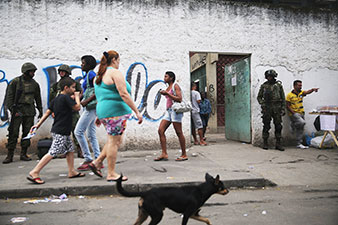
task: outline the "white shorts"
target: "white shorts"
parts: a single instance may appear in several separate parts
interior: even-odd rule
[[[198,129],[203,128],[203,124],[201,119],[200,114],[199,112],[195,113],[191,113],[191,117],[193,121],[195,129]]]
[[[169,108],[165,113],[164,117],[163,119],[168,121],[171,122],[176,122],[180,123],[182,122],[183,114],[184,113],[176,113],[173,109]]]

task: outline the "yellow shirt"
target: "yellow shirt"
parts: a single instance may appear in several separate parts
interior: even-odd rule
[[[305,91],[301,91],[298,95],[291,91],[286,97],[286,101],[290,103],[290,108],[296,113],[304,114],[303,101],[303,96],[304,98],[303,92]],[[289,115],[293,115],[290,113],[289,111]]]

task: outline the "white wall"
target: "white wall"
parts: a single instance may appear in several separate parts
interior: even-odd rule
[[[85,54],[92,54],[99,60],[103,51],[113,49],[121,53],[121,70],[125,74],[131,64],[141,62],[146,66],[148,74],[148,84],[152,81],[162,79],[166,70],[173,70],[185,92],[189,93],[190,80],[189,73],[189,51],[222,52],[251,53],[252,93],[253,143],[259,143],[262,127],[259,108],[256,98],[259,86],[264,80],[263,70],[272,68],[277,70],[287,93],[291,88],[293,79],[302,79],[304,88],[319,87],[320,91],[305,98],[305,108],[307,112],[318,104],[338,104],[337,94],[338,61],[337,57],[338,43],[338,18],[334,13],[293,10],[255,6],[209,1],[157,1],[153,0],[133,1],[108,1],[90,0],[81,2],[61,0],[53,2],[49,1],[38,2],[13,0],[0,2],[1,35],[0,40],[0,70],[5,71],[5,79],[10,80],[20,74],[20,68],[23,62],[31,61],[39,67],[36,77],[43,89],[43,103],[46,104],[45,76],[41,68],[62,63],[80,65],[80,57]],[[160,121],[146,121],[139,127],[134,120],[128,122],[126,137],[126,149],[159,148],[157,129]],[[186,115],[183,121],[184,132],[189,142],[190,117]],[[171,127],[167,136],[171,146],[178,146],[178,141]],[[151,113],[157,116],[164,112],[164,100],[158,109],[148,109]],[[6,143],[7,129],[0,127],[1,143]],[[142,76],[140,87],[145,88],[146,82],[145,71],[139,66]],[[154,100],[156,91],[162,85],[158,84],[149,93],[149,100]],[[105,140],[104,131],[100,129],[97,134],[102,144]],[[48,135],[49,125],[46,124],[40,136]],[[4,89],[1,87],[0,96],[4,96]],[[137,97],[137,102],[141,99],[143,91]],[[311,122],[312,116],[306,116]]]

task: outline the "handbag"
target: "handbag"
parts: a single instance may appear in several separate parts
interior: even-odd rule
[[[94,87],[90,87],[89,82],[89,73],[88,71],[86,79],[87,78],[86,90],[83,97],[85,100],[89,98],[94,94],[95,94],[95,90]],[[87,110],[89,110],[96,109],[97,99],[95,99],[91,101],[85,106]]]
[[[190,112],[192,108],[191,104],[190,102],[185,100],[183,97],[183,93],[181,90],[182,96],[182,101],[180,102],[174,102],[171,108],[177,113],[179,113]],[[175,96],[176,96],[176,92],[175,91],[174,86],[173,84],[173,89],[172,87]]]

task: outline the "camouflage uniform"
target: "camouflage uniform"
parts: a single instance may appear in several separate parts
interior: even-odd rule
[[[270,131],[271,125],[270,125],[272,118],[275,127],[276,149],[280,150],[284,150],[281,146],[281,142],[282,121],[282,117],[285,113],[285,96],[283,88],[281,81],[274,80],[272,81],[267,81],[261,85],[257,98],[258,101],[261,106],[262,110],[263,128],[262,137],[263,135],[264,144],[263,149],[268,149],[267,144],[268,146],[269,129]]]
[[[43,114],[41,96],[39,84],[33,79],[27,75],[22,75],[15,78],[11,81],[8,87],[7,98],[6,103],[10,111],[12,116],[9,128],[7,148],[12,157],[13,156],[19,134],[20,125],[22,125],[22,137],[26,137],[30,130],[30,129],[34,124],[34,117],[36,114],[36,108],[38,109],[40,118]],[[30,139],[22,140],[21,138],[21,152],[20,159],[26,161],[31,159],[26,156],[28,147],[30,146]],[[16,95],[19,88],[22,88],[22,93],[19,98]],[[15,116],[16,113],[19,116]]]
[[[74,131],[75,128],[78,121],[80,117],[80,115],[78,111],[73,111],[72,116],[72,131],[73,141],[77,148],[78,154],[81,155],[81,150],[78,142],[75,136]],[[57,82],[53,84],[50,90],[49,98],[49,102],[50,102],[62,91],[59,84],[62,79],[69,76],[65,76],[62,78]],[[78,82],[76,82],[76,90],[77,92],[81,92],[82,90],[81,84]]]

